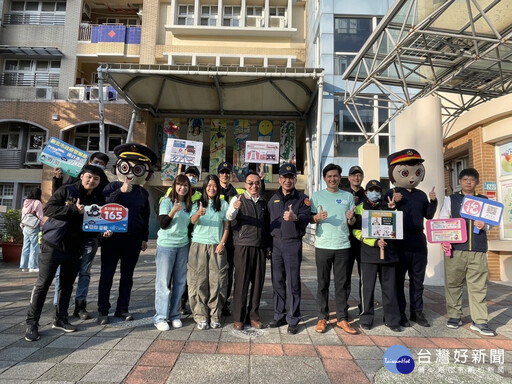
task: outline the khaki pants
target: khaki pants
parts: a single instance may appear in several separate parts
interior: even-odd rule
[[[217,245],[209,245],[192,242],[190,248],[188,262],[187,281],[188,285],[189,303],[194,319],[198,323],[209,320],[217,322],[220,322],[221,310],[226,300],[227,282],[227,268],[228,270],[227,256],[225,251],[219,254],[215,253],[215,249]]]
[[[446,257],[444,262],[445,278],[445,289],[447,313],[450,318],[461,318],[462,314],[462,293],[464,284],[466,284],[468,293],[471,318],[474,323],[481,324],[488,322],[488,314],[486,301],[487,289],[488,271],[487,254],[483,252],[453,250],[451,258]]]

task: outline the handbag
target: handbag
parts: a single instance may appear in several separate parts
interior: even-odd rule
[[[22,225],[31,228],[35,228],[39,225],[40,221],[37,216],[36,216],[31,213],[26,213],[28,214],[23,215],[21,222]]]

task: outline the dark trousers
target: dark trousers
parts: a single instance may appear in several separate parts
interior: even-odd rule
[[[399,326],[400,314],[396,292],[396,263],[385,264],[381,263],[364,263],[363,261],[361,270],[362,290],[362,312],[360,316],[360,324],[372,325],[374,317],[374,296],[376,281],[378,276],[381,286],[383,310],[386,324],[390,326]]]
[[[358,286],[359,288],[358,305],[361,310],[361,295],[362,291],[361,274],[361,242],[351,235],[349,238],[351,246],[349,252],[349,263],[347,267],[348,276],[346,284],[347,296],[347,302],[346,309],[348,310],[349,306],[348,301],[351,291],[351,280],[354,264],[357,261],[357,269],[359,277],[359,282]]]
[[[337,321],[348,320],[348,309],[347,302],[350,291],[347,292],[348,269],[350,258],[349,253],[349,249],[341,249],[335,250],[315,248],[315,257],[317,269],[317,274],[318,286],[317,293],[318,319],[329,319],[329,291],[331,270],[333,270],[334,276],[335,298],[337,317]]]
[[[259,306],[265,278],[266,258],[266,252],[264,248],[248,246],[235,246],[234,262],[235,268],[234,279],[233,302],[233,319],[237,322],[248,322],[248,320],[260,320],[259,313]],[[252,287],[249,293],[249,285]]]
[[[287,323],[292,326],[297,325],[300,320],[301,282],[300,275],[300,269],[302,258],[302,244],[301,240],[282,240],[274,237],[271,264],[271,273],[273,290],[274,320],[280,320],[286,316]],[[286,310],[287,288],[289,293],[289,309],[287,314]]]
[[[104,239],[102,244],[101,259],[101,269],[98,293],[98,310],[100,314],[107,314],[111,306],[109,299],[114,277],[118,262],[120,261],[120,271],[119,294],[116,308],[116,312],[126,312],[128,310],[133,282],[133,275],[141,250],[142,240],[138,237],[133,235],[119,234],[115,234],[110,238]]]
[[[396,249],[399,257],[399,261],[397,267],[397,295],[400,313],[405,315],[406,301],[404,287],[405,276],[408,272],[409,280],[409,285],[410,313],[423,311],[423,300],[424,280],[427,263],[427,249],[425,235],[420,236],[415,236],[411,239],[404,239]]]
[[[229,236],[226,245],[226,252],[228,265],[227,278],[227,282],[226,301],[224,306],[229,306],[229,299],[231,295],[232,291],[233,283],[234,279],[233,278],[235,266],[234,259],[235,250],[231,236]]]
[[[41,251],[39,255],[39,273],[38,278],[32,292],[26,322],[29,325],[38,323],[49,288],[53,281],[57,270],[60,265],[60,283],[58,291],[55,320],[67,319],[68,315],[68,309],[73,289],[73,285],[81,265],[80,251],[69,253],[64,252],[49,245],[43,241],[40,247]]]

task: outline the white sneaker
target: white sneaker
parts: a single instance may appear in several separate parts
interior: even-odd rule
[[[30,272],[39,272],[39,268],[31,268],[27,271]]]
[[[210,325],[212,329],[220,328],[221,327],[221,323],[220,322],[212,321],[211,321]]]
[[[172,320],[172,327],[175,328],[181,328],[183,325],[181,320],[179,319],[176,319]]]
[[[155,324],[155,327],[160,331],[166,331],[170,330],[169,324],[168,323],[164,321],[165,322],[159,322]]]
[[[201,322],[197,324],[197,328],[200,330],[207,330],[209,327],[208,322],[205,320],[201,321]]]

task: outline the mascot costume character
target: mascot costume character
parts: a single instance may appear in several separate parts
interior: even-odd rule
[[[124,233],[116,233],[106,241],[102,242],[101,263],[101,270],[98,293],[98,322],[103,325],[109,323],[108,313],[111,306],[109,299],[114,276],[119,260],[120,262],[120,272],[119,293],[115,312],[115,316],[127,321],[132,320],[133,316],[128,311],[133,281],[133,274],[141,251],[146,251],[149,231],[149,218],[150,214],[149,195],[143,186],[153,173],[152,166],[157,162],[157,155],[150,149],[144,145],[132,143],[127,143],[115,147],[114,152],[118,159],[114,166],[113,172],[117,175],[118,181],[110,183],[106,186],[103,192],[107,203],[117,203],[128,209],[128,231]]]
[[[425,176],[424,160],[415,149],[405,149],[389,155],[387,159],[389,180],[396,186],[387,192],[386,196],[393,199],[396,204],[396,209],[403,212],[404,240],[394,242],[399,259],[396,273],[398,302],[400,311],[400,325],[406,327],[411,326],[405,313],[406,301],[404,290],[405,273],[408,273],[409,277],[410,320],[415,322],[421,326],[427,327],[431,326],[423,314],[423,285],[427,263],[427,246],[423,223],[424,219],[432,219],[436,211],[438,202],[433,187],[428,196],[422,191],[416,188]]]

